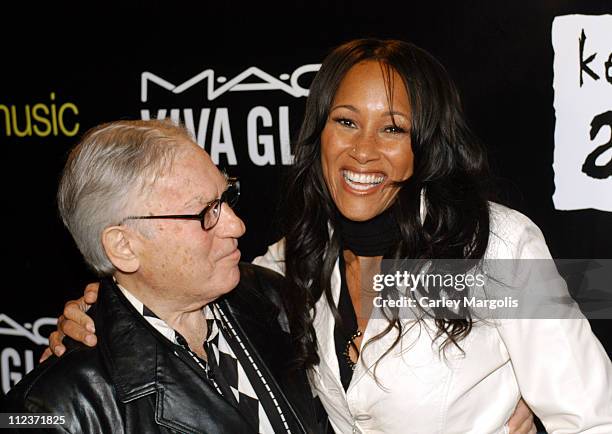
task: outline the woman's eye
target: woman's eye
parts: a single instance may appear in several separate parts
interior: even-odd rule
[[[355,125],[353,121],[347,118],[334,118],[334,121],[341,125],[346,127],[353,128],[355,127]]]
[[[384,131],[387,132],[394,134],[399,134],[406,133],[406,130],[403,128],[399,126],[395,125],[389,125],[384,128]]]

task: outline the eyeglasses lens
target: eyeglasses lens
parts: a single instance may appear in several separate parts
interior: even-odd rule
[[[211,230],[217,223],[221,213],[222,204],[225,202],[232,208],[237,204],[240,193],[240,186],[239,181],[236,180],[228,185],[226,191],[222,194],[220,198],[211,203],[207,211],[205,212],[202,224],[203,230]]]

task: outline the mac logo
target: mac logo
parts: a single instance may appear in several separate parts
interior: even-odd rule
[[[41,334],[40,328],[47,326],[55,326],[57,322],[57,318],[51,318],[45,317],[37,319],[33,324],[27,323],[22,325],[15,321],[6,314],[0,314],[0,335],[17,336],[25,337],[35,344],[40,345],[48,345],[48,337]]]
[[[281,90],[296,98],[308,96],[309,89],[302,87],[299,83],[300,77],[304,74],[318,71],[321,64],[306,64],[295,69],[292,74],[282,74],[277,78],[254,66],[249,67],[229,80],[223,76],[215,77],[214,69],[206,69],[181,84],[176,85],[151,72],[146,71],[141,74],[141,102],[148,102],[149,83],[153,83],[175,94],[179,94],[205,80],[207,81],[205,98],[210,101],[215,99],[227,92],[244,91]],[[215,82],[221,85],[215,89]],[[254,82],[254,78],[260,80]]]

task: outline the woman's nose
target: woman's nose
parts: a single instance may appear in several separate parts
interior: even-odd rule
[[[378,158],[378,150],[376,133],[371,131],[363,131],[355,137],[350,154],[355,160],[361,164],[364,164]]]

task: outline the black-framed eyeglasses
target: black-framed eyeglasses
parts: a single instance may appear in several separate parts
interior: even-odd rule
[[[220,216],[223,203],[227,203],[232,209],[237,204],[240,193],[240,183],[237,178],[233,177],[227,179],[228,185],[227,189],[223,192],[219,198],[207,203],[203,210],[199,214],[177,215],[163,215],[141,216],[128,216],[121,221],[129,220],[160,219],[172,219],[199,220],[204,231],[210,230],[218,223]]]

